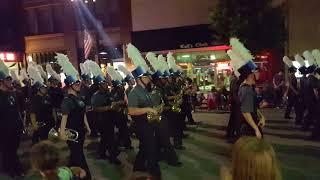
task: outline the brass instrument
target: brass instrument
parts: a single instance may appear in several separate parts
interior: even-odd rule
[[[171,110],[174,112],[180,113],[181,111],[181,107],[180,107],[182,103],[182,101],[183,91],[181,91],[174,100],[173,104],[172,105]]]
[[[23,133],[23,134],[30,135],[34,132],[33,124],[31,123],[29,124],[24,128]],[[43,122],[38,122],[37,120],[36,124],[38,128],[41,128],[46,126],[47,124]]]
[[[152,108],[156,109],[158,113],[157,114],[151,113],[147,113],[147,118],[149,122],[160,122],[162,117],[161,118],[161,114],[163,110],[165,104],[163,103],[162,103],[159,105]]]
[[[65,132],[66,136],[68,141],[79,142],[77,141],[79,134],[77,131],[71,129],[67,129],[66,127]],[[60,132],[60,128],[57,130],[56,128],[52,128],[49,132],[48,137],[48,139],[54,140],[59,139]]]

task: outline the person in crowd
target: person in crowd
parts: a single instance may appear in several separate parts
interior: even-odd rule
[[[222,166],[220,173],[220,179],[223,180],[276,180],[281,180],[282,178],[281,173],[276,154],[272,146],[264,140],[253,137],[242,137],[233,145],[232,152],[231,167]]]
[[[277,107],[281,107],[282,105],[282,99],[284,92],[284,87],[285,85],[284,80],[285,82],[283,71],[279,71],[278,73],[274,75],[273,79],[273,83],[274,93],[275,94],[274,99],[274,105]]]
[[[86,177],[86,172],[82,169],[79,167],[72,167],[68,168],[68,167],[59,166],[61,159],[59,151],[61,151],[50,141],[43,141],[37,144],[36,144],[31,148],[30,153],[30,161],[33,169],[40,172],[41,175],[43,180],[70,180],[75,178],[76,177],[80,179],[82,179]]]
[[[272,87],[267,84],[263,84],[265,85],[262,85],[261,92],[261,100],[259,104],[260,109],[265,108],[273,107],[274,105],[274,94],[272,88]]]
[[[0,62],[0,116],[1,114],[0,123],[1,123],[0,128],[0,164],[1,170],[3,174],[12,177],[17,177],[23,175],[23,170],[19,160],[18,154],[18,149],[20,144],[20,140],[23,128],[22,118],[19,115],[20,109],[19,111],[17,101],[12,84],[12,78],[9,74],[9,70],[2,60]]]

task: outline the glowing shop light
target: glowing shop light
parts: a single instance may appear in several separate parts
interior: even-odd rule
[[[190,58],[190,55],[182,55],[183,58]]]

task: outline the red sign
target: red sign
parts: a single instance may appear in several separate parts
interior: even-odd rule
[[[17,60],[17,55],[15,53],[11,52],[0,52],[0,60],[7,62],[16,62]]]

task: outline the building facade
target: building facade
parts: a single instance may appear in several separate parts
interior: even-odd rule
[[[74,65],[78,66],[79,62],[84,61],[84,30],[88,31],[90,35],[90,40],[92,44],[92,49],[89,58],[100,61],[112,59],[112,55],[106,56],[104,52],[103,55],[98,55],[102,52],[107,51],[114,51],[118,50],[121,55],[123,50],[117,48],[131,41],[131,25],[130,0],[90,0],[86,1],[78,0],[24,0],[24,10],[26,31],[25,42],[25,47],[26,59],[35,61],[39,63],[45,63],[54,59],[55,52],[61,52],[67,54]]]

